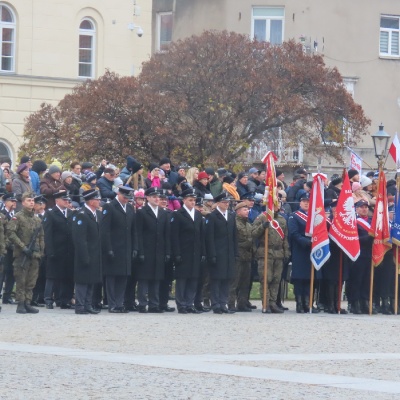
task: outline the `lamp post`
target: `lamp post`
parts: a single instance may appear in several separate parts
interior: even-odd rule
[[[383,163],[385,158],[387,154],[388,145],[390,137],[388,133],[384,131],[382,123],[379,127],[379,131],[372,135],[373,143],[374,144],[375,156],[378,160],[378,166],[379,172],[383,167]]]

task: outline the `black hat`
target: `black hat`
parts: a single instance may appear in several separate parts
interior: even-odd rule
[[[197,196],[195,189],[191,188],[187,189],[183,191],[182,190],[181,197],[184,198],[188,197],[192,197],[196,198]]]
[[[165,199],[168,198],[168,191],[165,189],[160,189],[160,194],[159,196],[161,200],[161,198]]]
[[[369,204],[367,200],[360,200],[355,203],[355,207],[359,207],[364,206],[364,205],[369,206]]]
[[[308,192],[306,192],[302,194],[300,198],[300,201],[304,200],[308,200],[309,202],[310,196]]]
[[[154,170],[155,168],[159,168],[159,165],[157,163],[151,162],[149,165],[148,169],[150,172]]]
[[[221,177],[227,176],[228,174],[227,170],[223,168],[219,168],[217,171],[218,176]]]
[[[122,194],[125,198],[130,199],[131,199],[134,191],[134,189],[129,187],[124,186],[120,186],[118,189],[118,192]]]
[[[278,169],[276,169],[275,172],[276,177],[280,176],[283,172],[282,170]]]
[[[197,197],[196,200],[196,206],[203,206],[204,199],[201,197]]]
[[[354,176],[359,175],[359,171],[358,171],[354,169],[350,169],[348,172],[349,179],[352,179]]]
[[[217,204],[217,202],[226,201],[230,201],[231,199],[228,194],[227,192],[222,192],[222,193],[215,197],[214,200]]]
[[[127,162],[126,166],[129,171],[133,174],[143,168],[143,165],[136,160],[135,159],[134,157],[130,156],[127,157]]]
[[[53,197],[54,199],[61,198],[66,200],[70,199],[68,191],[64,190],[59,190],[58,192],[53,194]]]
[[[92,168],[94,165],[93,163],[89,162],[84,162],[81,164],[82,170],[83,170]]]
[[[234,180],[235,179],[230,176],[224,176],[223,181],[224,183],[228,183],[229,184],[233,182]]]
[[[244,193],[241,197],[241,200],[250,199],[250,200],[254,200],[254,192],[248,192]]]
[[[31,157],[29,156],[22,156],[20,162],[21,164],[26,163],[29,161],[31,161]]]
[[[12,193],[8,193],[3,196],[3,202],[8,201],[17,201],[15,193],[14,193],[10,192]]]
[[[34,203],[37,204],[46,204],[47,202],[46,198],[44,196],[40,195],[35,197],[34,198]]]
[[[152,196],[157,195],[155,196],[160,196],[161,192],[161,191],[162,190],[157,187],[152,187],[150,188],[145,191],[145,195],[148,196]]]
[[[215,172],[213,168],[211,167],[206,167],[204,171],[209,175],[215,175]]]
[[[302,175],[306,175],[309,173],[305,170],[307,169],[301,168],[300,168],[296,170],[295,173],[296,174]]]
[[[87,201],[94,199],[101,199],[99,192],[100,191],[98,191],[94,189],[88,189],[82,193],[82,196],[86,202]]]
[[[169,158],[167,157],[165,157],[161,159],[159,163],[160,166],[164,164],[171,164],[171,162]]]
[[[375,174],[375,171],[370,171],[365,175],[369,178],[373,178]]]
[[[177,181],[177,185],[178,185],[187,180],[187,178],[182,176],[178,176]]]
[[[248,174],[245,172],[240,172],[238,175],[238,180],[242,179],[244,177],[248,177]]]
[[[192,188],[192,186],[189,182],[185,181],[187,182],[182,182],[181,185],[181,190],[184,191],[184,190]]]
[[[335,186],[343,182],[342,178],[340,177],[338,177],[334,179],[332,178],[331,183],[334,187]]]

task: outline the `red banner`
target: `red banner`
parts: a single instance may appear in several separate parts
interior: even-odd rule
[[[277,161],[277,157],[271,150],[262,158],[262,162],[266,165],[266,186],[265,193],[266,199],[265,199],[267,207],[267,218],[269,222],[273,221],[274,213],[274,206],[279,204],[277,193],[277,184],[275,168],[274,162]]]

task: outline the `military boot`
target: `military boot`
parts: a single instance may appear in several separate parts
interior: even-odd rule
[[[39,310],[35,308],[30,305],[30,302],[25,302],[25,308],[27,313],[39,313]]]
[[[352,303],[352,307],[351,312],[354,314],[363,314],[363,313],[360,306],[360,302],[358,300],[353,302]]]
[[[304,310],[302,301],[302,297],[300,296],[296,296],[296,313],[304,313]]]
[[[363,314],[369,314],[369,302],[368,300],[364,300],[362,301],[361,310]],[[377,314],[377,311],[373,302],[372,307],[372,314],[375,315]]]
[[[25,303],[20,301],[17,306],[16,313],[24,314],[28,313],[27,312],[25,308]]]
[[[303,306],[305,314],[310,312],[310,300],[309,296],[305,296],[304,299]],[[312,307],[312,313],[318,313],[321,311],[317,308]]]
[[[336,314],[335,303],[335,287],[333,284],[329,284],[328,286],[327,295],[327,307],[324,311],[331,314]]]
[[[381,310],[382,314],[387,315],[391,315],[393,314],[390,308],[389,301],[389,299],[387,298],[382,298],[382,303]]]

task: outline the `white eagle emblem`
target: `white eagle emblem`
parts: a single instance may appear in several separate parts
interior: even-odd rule
[[[383,223],[383,202],[381,201],[379,201],[377,205],[377,209],[378,213],[377,212],[376,226],[376,230],[378,231],[382,231]]]
[[[320,208],[319,207],[316,211],[316,213],[314,219],[314,227],[318,226],[319,225],[323,222],[324,218],[320,213],[322,209]]]
[[[354,201],[352,197],[348,197],[344,203],[343,205],[344,213],[340,212],[339,215],[343,220],[344,224],[352,227],[353,229],[355,226],[356,218],[354,205]]]

